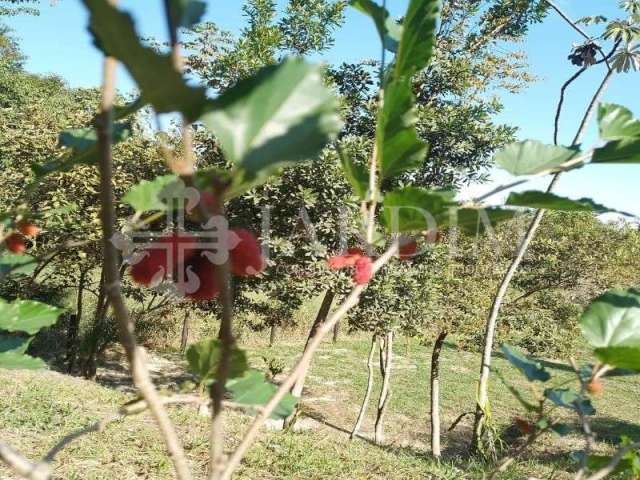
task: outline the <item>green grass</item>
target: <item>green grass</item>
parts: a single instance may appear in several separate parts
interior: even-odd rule
[[[387,445],[379,447],[362,438],[350,443],[345,432],[350,430],[356,417],[366,381],[366,358],[369,345],[366,337],[346,337],[336,345],[325,342],[315,358],[303,404],[304,413],[315,420],[312,429],[301,432],[265,432],[240,469],[236,478],[257,479],[440,479],[481,478],[485,464],[466,458],[465,449],[469,438],[470,418],[464,420],[457,429],[443,436],[444,460],[438,463],[428,457],[428,385],[430,349],[413,344],[407,346],[403,340],[396,342],[392,394],[386,423]],[[114,411],[132,396],[97,384],[51,372],[2,372],[0,376],[0,439],[13,445],[34,459],[40,457],[62,436]],[[60,454],[56,463],[56,479],[173,479],[171,466],[150,416],[143,414],[110,425],[104,432],[91,434],[74,443]],[[640,427],[634,425],[640,406],[640,382],[629,377],[606,379],[606,390],[595,402],[598,414],[593,424],[597,433],[606,441],[614,441],[623,434],[640,440]],[[447,345],[442,354],[441,378],[443,430],[461,413],[473,408],[479,356]],[[573,465],[568,453],[581,447],[581,438],[571,437],[549,437],[501,477],[507,479],[531,476],[539,478],[572,478]],[[170,408],[197,478],[204,478],[208,449],[208,419],[198,416],[194,409],[185,406]],[[262,357],[277,358],[291,367],[304,342],[283,335],[284,339],[271,349],[254,339],[250,350],[252,365],[264,369]],[[498,432],[507,428],[515,415],[522,414],[518,404],[499,380],[494,379],[491,389],[493,419]],[[251,419],[232,412],[227,416],[228,448],[236,443]],[[496,356],[495,365],[510,383],[526,389],[528,385],[500,356]],[[366,438],[372,431],[374,405],[378,398],[376,389],[362,432]],[[557,374],[559,382],[573,374],[565,371]],[[8,472],[0,467],[0,478],[7,478]],[[598,449],[607,450],[607,445],[601,443]]]

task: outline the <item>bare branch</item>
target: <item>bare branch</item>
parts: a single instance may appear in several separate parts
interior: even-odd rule
[[[33,463],[31,462],[21,454],[12,448],[0,442],[0,457],[12,470],[23,478],[29,480],[49,480],[51,473],[51,467],[46,463]]]

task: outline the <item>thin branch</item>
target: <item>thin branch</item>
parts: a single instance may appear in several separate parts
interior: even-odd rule
[[[147,402],[159,429],[173,463],[179,480],[190,480],[191,476],[183,450],[174,427],[163,406],[161,398],[154,386],[146,365],[144,349],[138,347],[134,331],[134,326],[121,292],[119,260],[119,254],[111,240],[116,233],[115,199],[112,182],[113,176],[112,141],[113,108],[115,96],[115,79],[117,62],[115,58],[105,57],[104,64],[101,110],[96,123],[99,157],[101,214],[103,235],[105,286],[117,322],[121,342],[126,352],[133,381],[142,396]]]
[[[244,456],[255,440],[263,424],[295,382],[298,376],[302,373],[320,345],[325,335],[329,333],[335,324],[352,308],[358,304],[361,294],[366,287],[363,285],[356,285],[337,310],[320,327],[296,365],[279,387],[276,393],[257,416],[242,440],[230,458],[220,480],[229,480]],[[373,263],[373,273],[379,271],[398,251],[398,240],[394,239],[391,245],[384,254]]]
[[[29,480],[49,480],[51,473],[51,467],[46,463],[33,463],[11,447],[0,442],[0,457],[12,470],[23,478]]]
[[[584,66],[579,70],[564,83],[561,88],[560,94],[560,98],[557,106],[555,118],[554,123],[554,135],[553,137],[555,145],[558,145],[559,123],[563,105],[564,104],[565,94],[566,89],[587,70],[588,67]]]
[[[595,436],[591,428],[590,422],[587,416],[582,410],[583,409],[577,407],[576,409],[582,428],[585,441],[584,455],[581,461],[581,466],[576,475],[574,480],[579,480],[583,478],[588,468],[587,462],[595,440]],[[588,388],[587,384],[580,373],[580,371],[575,359],[571,358],[570,363],[581,385],[580,394],[581,398],[585,396]]]
[[[592,475],[586,478],[586,480],[601,480],[605,478],[609,475],[613,473],[620,462],[625,456],[629,452],[636,449],[640,449],[640,442],[636,442],[628,445],[620,449],[612,458],[608,465],[598,471]]]

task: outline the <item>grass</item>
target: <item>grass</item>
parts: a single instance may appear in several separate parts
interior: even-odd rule
[[[247,457],[236,477],[246,479],[450,479],[480,478],[487,467],[477,460],[470,460],[464,455],[470,429],[470,418],[465,419],[457,429],[443,436],[444,460],[438,463],[428,457],[428,384],[430,349],[412,343],[396,342],[392,393],[386,424],[387,446],[376,446],[366,439],[372,431],[376,390],[363,429],[363,438],[350,443],[345,432],[350,430],[356,417],[366,381],[366,359],[369,343],[366,337],[347,336],[336,345],[325,343],[317,354],[308,380],[303,409],[307,417],[302,423],[310,429],[299,432],[266,431]],[[130,393],[49,371],[35,372],[2,372],[0,376],[0,439],[13,445],[34,459],[43,455],[60,437],[107,415],[132,398]],[[143,414],[112,424],[104,432],[87,435],[63,451],[56,461],[56,479],[173,479],[171,466],[150,416]],[[606,379],[606,390],[594,402],[599,413],[592,425],[603,441],[614,442],[623,434],[640,440],[640,426],[633,425],[640,407],[640,382],[629,376]],[[449,344],[443,351],[441,370],[443,430],[461,413],[473,409],[478,354],[459,351]],[[576,436],[547,438],[525,458],[517,463],[500,478],[572,478],[573,463],[568,453],[581,447],[581,439]],[[178,428],[197,478],[204,478],[208,451],[208,419],[199,415],[192,407],[171,407],[171,414]],[[263,357],[277,359],[291,367],[302,347],[304,341],[286,336],[271,350],[261,340],[251,339],[251,363],[257,368],[265,368]],[[495,428],[506,432],[515,415],[522,415],[519,405],[500,381],[495,378],[492,387],[492,409]],[[233,412],[227,415],[228,447],[236,443],[251,419]],[[526,390],[530,386],[497,354],[494,365],[510,383]],[[559,371],[557,382],[570,378],[571,372]],[[7,471],[0,468],[0,478],[12,478]],[[611,449],[604,443],[599,443],[599,450]],[[506,441],[514,441],[512,436],[505,435]]]

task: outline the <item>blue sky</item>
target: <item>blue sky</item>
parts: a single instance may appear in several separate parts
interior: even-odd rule
[[[41,2],[41,15],[37,17],[21,16],[5,20],[14,30],[28,58],[27,70],[38,73],[55,73],[66,79],[70,86],[99,86],[101,71],[101,55],[93,46],[86,30],[87,16],[78,0],[61,0],[53,7],[46,0]],[[502,94],[505,108],[497,120],[520,128],[518,135],[521,139],[532,138],[552,143],[553,120],[560,87],[576,69],[566,59],[572,43],[581,41],[581,37],[552,12],[543,23],[532,27],[529,36],[519,47],[528,52],[531,71],[540,79],[519,95]],[[566,174],[560,182],[557,193],[574,198],[588,196],[605,205],[640,215],[640,209],[635,192],[640,184],[640,167],[614,165],[610,166],[592,166]],[[322,56],[331,62],[354,61],[364,58],[376,58],[379,54],[378,40],[370,21],[358,12],[348,11],[345,27],[337,33],[334,47]],[[560,142],[570,142],[588,101],[603,75],[602,69],[593,69],[576,82],[568,94],[561,122]],[[133,13],[140,35],[165,39],[166,33],[160,0],[121,0],[121,7]],[[640,116],[640,72],[616,75],[604,97],[605,101],[624,104]],[[587,15],[602,14],[611,18],[622,16],[616,0],[556,0],[572,19]],[[243,24],[240,0],[210,0],[206,18],[231,31],[237,31]],[[407,0],[386,0],[393,15],[400,15],[406,7]],[[134,86],[123,71],[118,88],[125,93]],[[508,174],[496,170],[492,175],[495,184],[510,180]],[[487,191],[491,185],[469,187],[464,193],[469,195]],[[540,179],[527,184],[526,188],[544,188],[548,179]],[[598,140],[593,124],[584,144],[589,145]]]

